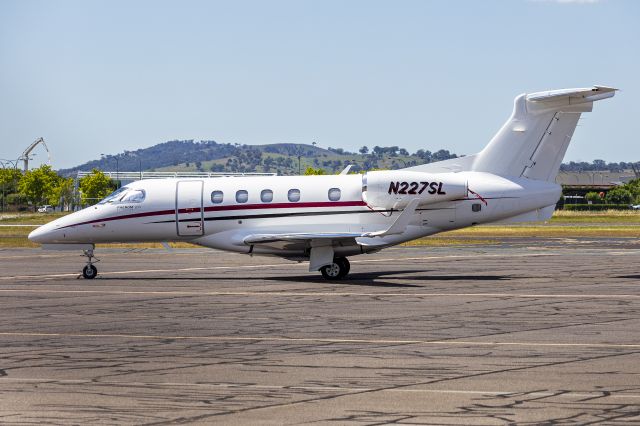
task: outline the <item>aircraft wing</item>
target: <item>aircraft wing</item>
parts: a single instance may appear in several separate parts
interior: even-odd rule
[[[419,203],[419,199],[413,199],[396,219],[392,225],[388,228],[383,230],[368,232],[329,232],[307,233],[283,233],[261,234],[254,234],[244,237],[243,242],[248,245],[257,244],[265,244],[282,241],[287,242],[296,242],[318,240],[354,240],[362,237],[366,238],[379,237],[387,235],[398,234],[404,232],[411,219],[413,214]]]
[[[255,234],[246,236],[243,240],[244,243],[248,245],[257,244],[266,244],[279,241],[294,242],[299,242],[317,239],[340,240],[348,240],[363,236],[363,233],[278,233],[272,234]]]
[[[334,246],[355,245],[359,244],[369,246],[384,245],[384,241],[376,238],[394,234],[400,234],[405,231],[419,203],[419,199],[413,199],[396,219],[389,228],[370,232],[322,232],[254,234],[245,236],[242,241],[247,245],[264,245],[281,248],[290,248],[303,246],[310,249],[310,271],[315,270],[332,262],[334,257]]]

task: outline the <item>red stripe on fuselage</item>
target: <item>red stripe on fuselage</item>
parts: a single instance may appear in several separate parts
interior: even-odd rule
[[[271,209],[317,208],[330,207],[347,207],[366,206],[367,204],[362,201],[349,201],[339,202],[314,202],[292,203],[275,203],[253,204],[243,204],[219,206],[209,206],[204,208],[204,212],[225,211],[250,210]],[[130,219],[142,217],[165,215],[175,215],[176,211],[175,210],[166,210],[150,212],[144,212],[119,216],[114,216],[82,222],[65,226],[59,229],[88,224],[125,219]],[[199,212],[201,208],[191,208],[179,209],[178,213],[192,213]]]
[[[323,207],[337,207],[360,206],[364,206],[367,204],[362,201],[349,201],[339,202],[318,202],[274,203],[250,204],[242,204],[218,206],[211,206],[203,208],[205,212],[214,211],[228,211],[241,210],[264,209],[302,208]],[[184,209],[180,209],[179,213],[183,213]]]

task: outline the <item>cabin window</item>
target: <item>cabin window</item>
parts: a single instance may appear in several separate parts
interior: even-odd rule
[[[341,197],[341,190],[338,188],[330,188],[328,192],[328,199],[331,201],[339,201]]]
[[[238,190],[236,193],[236,201],[239,203],[246,203],[248,200],[248,192],[245,190]]]
[[[261,201],[267,203],[269,203],[273,201],[273,191],[269,189],[266,189],[261,191]]]
[[[211,193],[211,199],[212,203],[217,204],[222,203],[223,199],[223,195],[224,195],[222,191],[216,190]]]
[[[298,202],[300,199],[300,190],[298,189],[290,189],[288,192],[288,200],[291,202]]]
[[[476,203],[472,204],[472,211],[475,212],[480,212],[482,207],[483,206],[479,203]]]

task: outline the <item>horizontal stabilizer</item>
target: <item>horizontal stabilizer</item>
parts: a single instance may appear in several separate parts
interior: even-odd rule
[[[612,97],[618,89],[604,86],[594,86],[590,88],[586,88],[564,89],[533,93],[526,96],[526,101],[537,103],[549,103],[559,101],[568,101],[569,104],[574,104],[591,102]]]

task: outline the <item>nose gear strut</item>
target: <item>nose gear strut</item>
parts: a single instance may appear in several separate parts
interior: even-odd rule
[[[87,257],[87,262],[86,266],[82,269],[82,276],[86,279],[94,279],[97,275],[97,269],[93,264],[101,261],[94,256],[94,249],[93,248],[89,249],[83,250],[83,256]],[[80,276],[77,277],[80,278]]]

